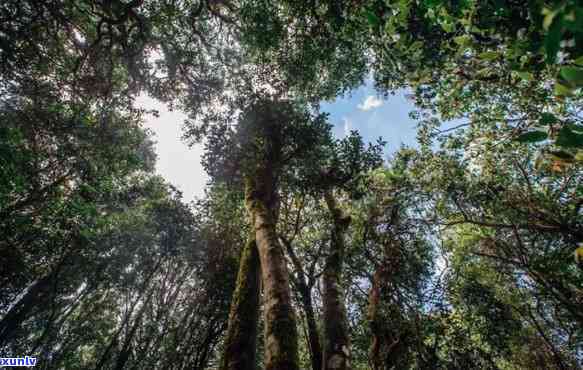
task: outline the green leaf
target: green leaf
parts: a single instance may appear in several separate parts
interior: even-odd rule
[[[575,261],[577,264],[583,264],[583,243],[579,243],[579,244],[578,248],[574,251],[574,255]]]
[[[423,42],[421,41],[414,41],[409,48],[408,52],[413,52],[417,50],[420,50],[423,46]]]
[[[583,125],[576,124],[570,123],[572,124],[568,124],[567,127],[574,132],[578,134],[583,134]]]
[[[557,82],[555,85],[554,90],[555,95],[560,96],[572,96],[573,94],[573,90],[569,87]]]
[[[546,132],[540,131],[531,131],[522,134],[515,138],[516,141],[524,143],[532,143],[542,141],[548,138],[548,134]]]
[[[567,81],[577,87],[583,86],[583,68],[577,67],[572,67],[569,66],[561,68],[560,73],[561,77],[562,77]]]
[[[573,131],[569,125],[562,127],[559,132],[555,144],[558,146],[568,148],[583,148],[583,134],[580,134]]]
[[[551,124],[559,122],[559,121],[552,113],[544,112],[546,113],[542,113],[539,122],[542,125],[551,125]]]
[[[492,69],[488,67],[486,67],[479,70],[478,70],[476,74],[480,77],[486,77],[490,75],[492,71]]]
[[[549,152],[550,157],[555,160],[570,162],[572,161],[574,157],[571,153],[561,150],[557,151],[553,151]]]
[[[471,40],[471,37],[467,35],[461,35],[463,36],[458,36],[454,38],[454,42],[459,45],[461,46],[465,46],[469,44]]]
[[[541,11],[544,16],[543,23],[543,29],[548,30],[557,15],[561,9],[551,9],[545,8]]]
[[[369,24],[374,27],[378,26],[380,23],[380,19],[374,12],[369,10],[369,11],[366,12],[366,14]]]
[[[455,23],[445,22],[441,24],[442,29],[447,32],[450,33],[455,31]]]
[[[562,23],[560,20],[555,20],[550,28],[548,33],[545,38],[546,61],[551,64],[555,63],[556,56],[560,48],[561,35]]]
[[[576,59],[575,58],[574,64],[581,66],[583,66],[583,56],[580,57]]]
[[[520,78],[524,80],[529,81],[533,80],[533,76],[532,73],[525,71],[517,71],[516,73]]]
[[[499,55],[497,52],[493,51],[486,51],[488,52],[483,52],[478,55],[478,58],[483,60],[490,61],[496,59]]]

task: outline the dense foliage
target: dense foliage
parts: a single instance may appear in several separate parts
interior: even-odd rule
[[[469,369],[582,369],[583,363],[583,5],[580,1],[300,0],[83,0],[27,1],[5,0],[0,5],[0,357],[36,356],[42,369]],[[384,156],[384,142],[366,143],[357,131],[337,139],[318,103],[350,91],[370,77],[382,96],[405,88],[416,104],[412,117],[418,121],[418,145]],[[183,126],[185,142],[204,145],[203,165],[210,178],[204,196],[188,205],[173,186],[153,173],[156,159],[150,132],[143,127],[144,118],[157,112],[134,104],[138,94],[147,94],[189,115]]]

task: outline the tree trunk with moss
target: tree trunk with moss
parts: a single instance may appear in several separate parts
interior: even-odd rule
[[[384,318],[381,312],[381,282],[383,280],[383,275],[382,267],[379,267],[375,272],[371,289],[369,295],[368,310],[367,315],[372,334],[371,345],[369,351],[370,365],[373,370],[384,370],[385,368],[384,363],[387,356],[386,353],[386,343],[384,332]]]
[[[316,319],[310,291],[306,290],[301,293],[302,304],[305,312],[308,330],[308,338],[310,349],[310,357],[312,368],[312,370],[322,370],[322,352]]]
[[[246,203],[254,222],[255,236],[260,259],[264,297],[265,337],[265,351],[264,358],[265,370],[298,370],[298,355],[297,332],[295,316],[292,305],[289,274],[283,251],[276,234],[277,204],[274,172],[269,161],[257,169],[255,176],[249,176],[246,180]]]
[[[368,319],[372,334],[371,346],[368,352],[372,370],[382,370],[402,367],[408,350],[407,338],[410,334],[402,323],[402,315],[398,305],[390,301],[391,292],[394,288],[390,279],[391,273],[397,271],[400,260],[398,244],[393,242],[385,249],[383,261],[377,268],[374,274],[371,290],[369,294]]]
[[[254,231],[251,231],[241,255],[237,281],[231,304],[223,357],[221,363],[221,370],[255,370],[256,343],[260,292],[260,266]]]
[[[350,369],[351,348],[348,327],[347,317],[341,280],[345,249],[345,233],[350,223],[350,217],[342,212],[331,192],[326,192],[325,197],[328,208],[333,218],[334,225],[332,231],[329,254],[327,258],[323,276],[323,288],[324,334],[325,342],[323,360],[325,370]]]

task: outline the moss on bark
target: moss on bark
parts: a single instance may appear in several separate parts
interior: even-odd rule
[[[260,263],[253,230],[249,236],[241,255],[236,287],[233,295],[223,357],[221,363],[221,370],[250,370],[255,369],[256,343],[260,288]]]
[[[351,346],[348,329],[347,317],[341,281],[345,246],[344,235],[350,223],[350,217],[344,214],[337,204],[332,194],[329,192],[324,195],[334,223],[332,231],[329,254],[327,258],[323,278],[324,294],[323,298],[324,322],[324,334],[325,342],[323,358],[323,370],[345,370],[350,369]]]
[[[393,241],[384,251],[383,262],[376,270],[373,279],[371,290],[369,294],[368,317],[372,337],[369,355],[372,370],[381,370],[395,368],[405,363],[408,350],[407,338],[410,334],[406,327],[402,325],[402,318],[399,306],[388,299],[394,287],[391,281],[391,273],[396,272],[399,267],[400,255],[397,242]]]
[[[283,250],[278,240],[275,229],[277,209],[277,204],[275,197],[273,174],[268,170],[255,178],[248,178],[246,182],[246,198],[247,206],[252,216],[261,266],[262,280],[264,291],[265,343],[265,370],[298,370],[298,352],[296,320],[292,305],[289,276]]]

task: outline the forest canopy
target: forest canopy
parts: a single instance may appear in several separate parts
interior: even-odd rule
[[[583,3],[578,0],[382,0],[5,0],[0,3],[0,359],[34,357],[41,369],[159,369],[282,370],[499,369],[504,370],[583,369]],[[384,140],[369,142],[356,130],[338,138],[321,102],[349,94],[369,80],[381,97],[407,90],[415,106],[417,144],[387,154]],[[155,173],[156,155],[152,134],[143,123],[156,109],[139,105],[135,99],[146,94],[160,103],[187,113],[187,121],[172,123],[181,127],[185,144],[203,146],[202,164],[209,178],[203,195],[189,204],[174,185]]]

